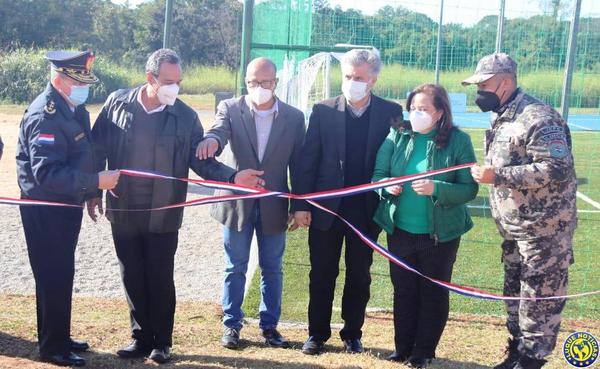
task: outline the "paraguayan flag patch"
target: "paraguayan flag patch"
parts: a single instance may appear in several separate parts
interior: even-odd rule
[[[55,141],[55,136],[52,134],[40,134],[38,138],[38,144],[49,145],[53,145]]]

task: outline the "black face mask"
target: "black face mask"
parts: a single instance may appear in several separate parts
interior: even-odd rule
[[[486,112],[498,109],[500,106],[500,99],[494,92],[488,91],[478,90],[477,95],[475,101],[476,105],[484,112]]]
[[[476,105],[484,112],[486,112],[494,110],[494,111],[500,107],[500,97],[498,97],[496,93],[500,87],[500,83],[494,91],[495,92],[479,90],[478,89],[475,101]]]

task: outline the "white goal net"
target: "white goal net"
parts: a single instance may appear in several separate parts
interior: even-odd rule
[[[279,82],[276,91],[277,96],[285,102],[297,108],[302,111],[307,119],[310,114],[313,104],[330,97],[331,85],[331,66],[332,58],[338,58],[340,54],[327,52],[320,52],[308,58],[298,61],[286,58],[283,67],[278,73]]]

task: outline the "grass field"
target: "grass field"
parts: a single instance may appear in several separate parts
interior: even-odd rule
[[[463,237],[454,271],[453,282],[497,293],[502,293],[503,270],[500,260],[500,244],[501,240],[488,210],[472,209],[471,213],[474,219],[475,227]],[[285,280],[283,303],[283,319],[295,321],[306,321],[308,298],[308,274],[310,270],[306,230],[300,230],[289,234],[284,266]],[[600,213],[579,213],[579,222],[574,244],[576,263],[570,268],[570,281],[569,294],[600,289],[600,272],[598,230],[600,230]],[[596,201],[600,200],[600,163],[597,159],[600,155],[600,132],[574,132],[573,137],[577,171],[580,184],[578,190]],[[389,279],[389,265],[381,256],[375,254],[372,270],[373,279],[369,307],[374,308],[392,309],[392,288]],[[462,314],[504,315],[504,307],[501,302],[478,300],[451,294],[451,312]],[[564,313],[566,317],[594,320],[600,320],[600,296],[572,300],[568,302]],[[256,272],[245,306],[248,313],[253,316],[258,309],[259,299],[259,271]],[[467,130],[472,138],[480,163],[483,155],[483,130]],[[338,277],[334,307],[340,307],[345,268],[342,261],[340,265],[340,276]],[[477,199],[473,201],[472,205],[485,205],[488,195],[487,186],[481,186]],[[595,210],[591,205],[578,199],[578,207],[582,210]],[[386,245],[385,237],[380,235],[380,244]],[[339,312],[334,315],[336,321],[340,321]]]
[[[314,357],[301,354],[300,348],[307,335],[306,325],[302,324],[284,324],[280,326],[281,333],[292,342],[292,349],[272,349],[264,344],[256,322],[249,321],[242,331],[242,348],[234,351],[222,348],[219,343],[222,332],[220,320],[220,307],[214,304],[179,301],[176,312],[173,345],[174,361],[159,368],[212,369],[363,369],[383,369],[408,368],[400,364],[388,362],[383,359],[393,350],[393,331],[390,313],[368,313],[364,328],[365,355],[349,355],[342,352],[341,342],[334,336],[326,346],[327,353]],[[149,360],[121,360],[115,354],[116,350],[129,342],[129,324],[127,307],[124,299],[74,298],[72,317],[72,337],[89,341],[92,350],[81,355],[87,360],[88,369],[108,369],[123,368],[132,369],[153,368],[160,367]],[[501,319],[452,314],[440,343],[432,369],[485,369],[501,360],[506,338]],[[0,295],[0,369],[49,369],[57,367],[38,362],[36,338],[35,303],[33,296]],[[576,321],[565,321],[559,336],[560,347],[570,332],[585,329],[598,337],[600,325],[597,321],[592,325]],[[547,369],[561,369],[567,366],[558,348],[549,358]]]
[[[407,93],[417,86],[423,83],[432,83],[435,79],[434,71],[415,67],[408,67],[398,64],[384,65],[374,91],[381,96],[398,99],[404,99]],[[533,95],[554,106],[560,106],[560,102],[563,77],[563,71],[539,70],[537,71],[524,71],[519,73],[518,80],[519,85]],[[576,72],[573,77],[573,82],[571,98],[571,106],[575,108],[583,107],[591,109],[594,114],[600,110],[600,73],[590,73]],[[473,70],[467,70],[441,71],[440,76],[440,83],[450,92],[467,93],[467,101],[470,105],[475,99],[476,87],[462,87],[461,82],[472,74]],[[333,67],[331,75],[332,91],[340,91],[341,81],[341,72],[339,67]]]

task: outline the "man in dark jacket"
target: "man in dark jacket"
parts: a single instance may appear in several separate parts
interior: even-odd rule
[[[342,61],[343,83],[342,87],[343,95],[316,104],[313,108],[301,154],[302,160],[298,167],[298,190],[300,194],[370,183],[373,172],[377,151],[388,134],[393,121],[402,119],[402,110],[399,105],[380,98],[371,93],[381,67],[380,55],[374,50],[352,50],[345,54]],[[346,247],[345,256],[346,274],[342,305],[342,315],[344,326],[340,333],[346,352],[358,353],[363,351],[361,340],[365,311],[370,293],[370,268],[372,261],[372,250],[367,246],[346,226],[334,216],[310,206],[307,202],[294,201],[295,221],[301,226],[309,226],[310,267],[309,338],[302,349],[305,354],[317,354],[322,351],[324,343],[331,335],[330,324],[335,285],[342,245],[345,239]],[[379,201],[374,191],[351,196],[320,201],[322,205],[340,214],[372,239],[376,240],[380,230],[372,219]]]
[[[97,119],[92,132],[98,168],[105,168],[107,160],[109,168],[127,168],[158,173],[179,178],[187,178],[190,168],[203,178],[254,187],[263,185],[264,181],[258,177],[262,172],[249,169],[238,172],[212,159],[198,160],[195,155],[196,147],[204,135],[196,113],[177,98],[182,75],[179,56],[170,49],[159,49],[150,56],[146,65],[147,84],[131,90],[118,90],[110,95]],[[133,343],[117,352],[120,357],[127,358],[148,356],[159,364],[169,361],[175,310],[174,259],[178,241],[178,233],[183,217],[183,208],[151,211],[147,210],[186,201],[187,183],[180,181],[125,177],[113,193],[107,195],[107,209],[123,209],[128,211],[107,210],[107,216],[111,222],[113,238],[130,309]],[[91,218],[96,220],[95,207],[101,207],[101,195],[87,204]]]

